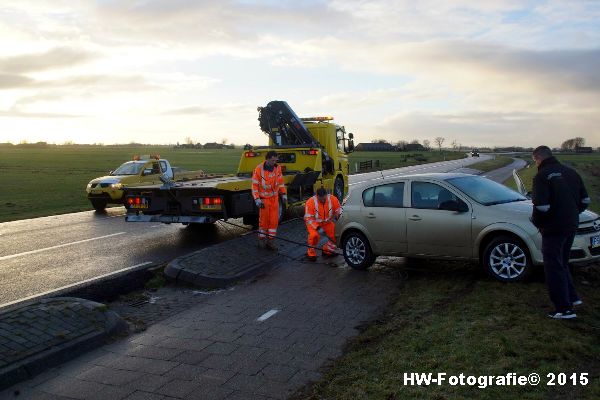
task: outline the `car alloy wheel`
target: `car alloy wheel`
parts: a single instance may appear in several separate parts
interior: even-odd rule
[[[486,248],[484,255],[484,263],[487,270],[490,275],[498,280],[507,282],[523,280],[529,273],[531,269],[526,247],[517,240],[509,237],[499,237],[491,241]]]
[[[361,270],[369,268],[373,263],[375,259],[367,239],[360,233],[356,232],[352,232],[344,238],[342,249],[343,248],[344,257],[348,265],[355,269],[361,269]]]

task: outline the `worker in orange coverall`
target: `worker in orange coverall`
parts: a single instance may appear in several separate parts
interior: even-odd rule
[[[286,188],[284,184],[281,167],[277,164],[278,156],[275,151],[268,151],[264,162],[258,165],[253,172],[252,181],[252,194],[256,204],[259,209],[259,231],[258,235],[260,248],[266,240],[266,247],[271,250],[277,250],[274,240],[276,235],[279,221],[279,196],[281,196],[284,203],[287,203]]]
[[[304,218],[308,232],[308,245],[313,247],[308,247],[306,258],[311,261],[317,260],[317,253],[314,247],[318,245],[320,239],[320,235],[326,236],[328,240],[322,247],[322,253],[324,257],[332,257],[337,249],[335,242],[335,222],[340,217],[342,210],[339,201],[336,197],[331,195],[323,188],[319,188],[316,195],[306,201]]]

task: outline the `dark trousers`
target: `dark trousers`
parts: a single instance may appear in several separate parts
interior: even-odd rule
[[[549,291],[549,295],[557,311],[562,312],[572,309],[572,303],[579,299],[576,293],[572,280],[568,265],[570,250],[574,240],[575,232],[565,232],[554,234],[542,234],[542,250],[546,282]]]

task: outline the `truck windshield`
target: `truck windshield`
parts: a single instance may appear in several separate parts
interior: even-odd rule
[[[526,198],[517,192],[503,185],[485,178],[474,176],[447,179],[447,181],[477,202],[486,206],[527,200]]]
[[[122,164],[122,165],[110,174],[114,176],[119,175],[138,175],[145,164],[146,163],[140,163],[132,161]]]

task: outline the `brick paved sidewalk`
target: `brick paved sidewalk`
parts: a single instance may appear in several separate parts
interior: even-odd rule
[[[344,266],[332,268],[324,264],[306,264],[284,257],[268,275],[252,283],[242,284],[231,290],[198,297],[197,305],[153,325],[146,331],[93,351],[0,393],[0,399],[252,399],[285,398],[309,382],[319,378],[321,369],[331,359],[339,356],[347,339],[357,334],[356,326],[378,314],[378,310],[388,302],[389,297],[397,292],[398,280],[374,270],[367,272],[354,271]]]
[[[25,379],[42,371],[48,367],[71,359],[76,355],[100,345],[111,335],[126,331],[127,325],[114,313],[106,310],[104,305],[86,300],[74,298],[52,298],[17,307],[0,313],[0,388],[4,388],[17,381]]]

